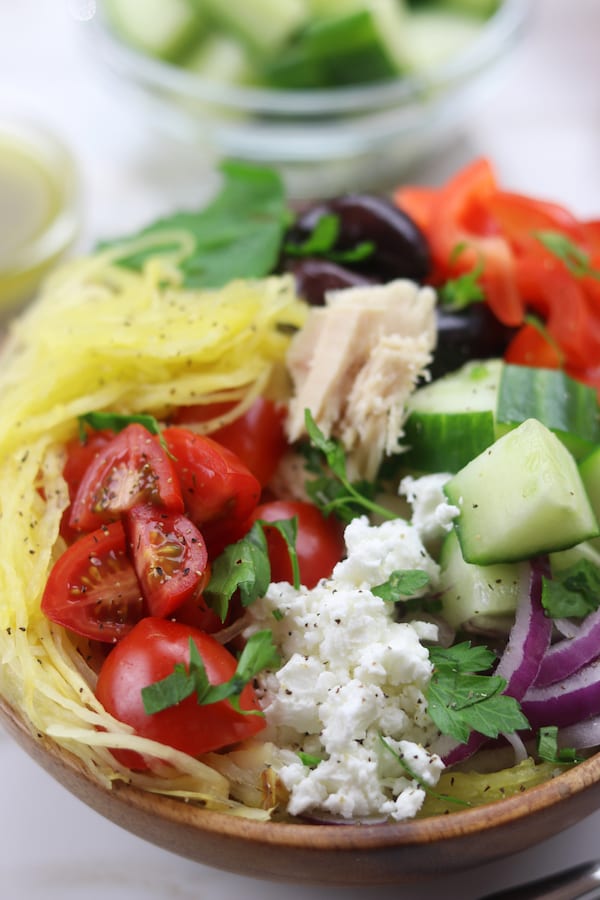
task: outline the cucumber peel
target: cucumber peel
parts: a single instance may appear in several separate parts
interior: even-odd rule
[[[595,389],[569,377],[563,371],[506,364],[500,358],[482,361],[471,361],[459,369],[417,390],[408,402],[403,442],[410,448],[402,458],[407,465],[424,472],[446,471],[456,472],[496,440],[528,419],[535,418],[556,434],[577,460],[585,456],[600,442],[600,424],[598,400]]]
[[[466,562],[483,565],[524,560],[540,554],[566,549],[600,534],[600,529],[573,456],[553,433],[536,419],[529,419],[502,437],[464,467],[445,484],[444,491],[450,503],[460,509],[455,525],[463,556]]]

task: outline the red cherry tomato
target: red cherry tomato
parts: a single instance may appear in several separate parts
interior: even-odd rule
[[[148,501],[174,512],[183,512],[183,502],[179,485],[172,462],[156,436],[149,433],[142,425],[133,422],[115,436],[94,458],[84,474],[72,505],[69,523],[72,528],[82,531],[91,530],[108,521],[114,521],[124,511],[136,504]]]
[[[123,514],[123,522],[134,567],[143,592],[149,614],[153,616],[165,617],[170,615],[187,600],[191,600],[202,592],[210,576],[206,546],[202,535],[195,525],[183,514],[165,512],[151,504],[136,505]]]
[[[256,477],[263,487],[268,483],[287,447],[287,442],[284,430],[285,408],[266,398],[259,397],[246,412],[230,423],[210,433],[210,437],[236,454]],[[231,408],[231,404],[213,404],[208,406],[199,405],[181,408],[176,414],[174,420],[177,424],[186,424],[206,421],[222,414]]]
[[[253,522],[259,519],[269,522],[297,517],[298,527],[296,544],[301,582],[308,587],[314,587],[321,578],[330,576],[335,565],[343,558],[345,551],[342,525],[332,517],[326,518],[317,507],[309,503],[300,501],[274,501],[257,506],[252,517]],[[287,546],[283,537],[276,529],[266,527],[265,532],[268,545],[272,581],[292,581],[292,570]]]
[[[184,428],[171,426],[162,433],[173,458],[177,476],[180,483],[187,513],[193,522],[201,529],[211,556],[220,551],[227,543],[238,539],[246,522],[257,504],[261,491],[260,483],[239,458],[227,448],[208,437],[196,434]]]
[[[42,612],[51,620],[77,633],[98,641],[112,643],[122,638],[144,614],[143,596],[132,564],[128,556],[125,533],[121,522],[115,522],[79,539],[60,556],[51,570],[41,602]]]
[[[66,446],[67,456],[62,475],[67,483],[71,505],[75,497],[81,481],[87,469],[114,437],[114,432],[107,430],[91,431],[83,441],[78,437],[71,440]],[[64,539],[70,542],[79,537],[81,533],[70,527],[69,520],[71,513],[70,506],[63,514],[60,531]]]
[[[174,706],[150,715],[145,712],[141,692],[143,688],[172,674],[176,665],[189,665],[189,639],[193,640],[203,661],[209,681],[213,685],[228,681],[236,670],[236,660],[229,651],[210,636],[192,627],[168,620],[149,617],[142,620],[110,653],[102,666],[97,683],[96,695],[107,711],[119,720],[131,726],[137,734],[154,740],[195,756],[231,745],[254,735],[264,728],[264,717],[237,712],[227,699],[208,705],[199,705],[195,693]],[[253,687],[248,683],[240,695],[240,707],[244,710],[259,710]],[[145,764],[139,754],[125,751],[114,751],[118,759],[133,768],[144,768]]]

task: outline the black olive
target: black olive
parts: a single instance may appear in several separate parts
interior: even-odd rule
[[[430,272],[431,264],[428,244],[421,231],[411,218],[389,201],[376,196],[355,194],[338,197],[311,207],[299,216],[290,234],[292,240],[303,241],[312,233],[319,220],[326,215],[336,215],[339,220],[339,235],[334,250],[349,250],[364,242],[372,242],[375,248],[373,253],[361,261],[344,263],[353,269],[364,272],[378,281],[383,282],[397,278],[407,278],[420,282],[424,281]]]
[[[367,277],[326,259],[314,257],[306,257],[297,259],[289,260],[284,264],[285,269],[294,275],[298,294],[312,305],[323,305],[325,301],[325,295],[327,291],[374,283]]]
[[[445,374],[455,370],[471,359],[487,359],[501,356],[517,330],[506,326],[498,321],[485,303],[476,302],[462,310],[452,311],[439,306],[436,311],[437,321],[438,341],[434,356],[434,360],[430,368],[433,379]]]

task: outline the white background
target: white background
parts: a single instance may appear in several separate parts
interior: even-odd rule
[[[0,0],[0,117],[11,112],[26,113],[54,128],[72,148],[81,168],[84,225],[80,242],[84,250],[95,237],[124,232],[180,205],[200,204],[214,186],[214,176],[200,155],[185,153],[148,132],[98,73],[87,51],[82,20],[94,4],[83,0]],[[565,204],[581,216],[600,217],[600,0],[536,0],[529,35],[495,96],[447,152],[415,173],[420,180],[439,181],[477,154],[489,155],[505,188],[524,191]],[[100,817],[57,785],[0,730],[0,897],[9,900],[103,900],[239,898],[246,900],[363,899],[368,891],[360,888],[310,888],[250,880],[197,865],[149,845]],[[460,875],[432,879],[417,885],[372,889],[378,900],[452,898],[468,900],[576,862],[600,857],[600,817],[600,812],[566,833],[518,856]]]

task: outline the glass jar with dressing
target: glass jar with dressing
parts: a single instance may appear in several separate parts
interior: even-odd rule
[[[74,163],[65,147],[48,131],[27,121],[15,121],[5,122],[0,119],[0,318],[29,300],[47,271],[63,254],[74,241],[79,225],[78,192],[78,179]]]

